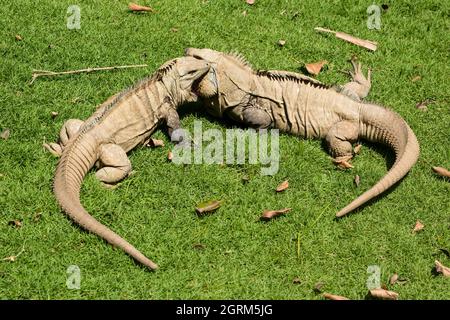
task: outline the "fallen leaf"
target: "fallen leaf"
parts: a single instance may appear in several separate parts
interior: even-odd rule
[[[292,280],[293,284],[301,284],[301,279],[297,277],[296,277]]]
[[[416,82],[420,80],[421,80],[421,76],[419,75],[414,76],[411,80],[412,82]]]
[[[357,144],[354,148],[354,154],[359,154],[361,150],[362,146],[362,144]]]
[[[351,299],[341,296],[328,293],[323,293],[322,296],[327,299],[332,300],[349,300]]]
[[[4,261],[6,261],[15,262],[20,255],[24,252],[24,248],[23,246],[21,250],[18,254],[7,257],[2,259]]]
[[[247,12],[245,9],[242,13],[243,16],[247,16]]]
[[[442,167],[432,167],[433,171],[439,175],[443,177],[450,178],[450,171],[449,171],[446,169]]]
[[[17,34],[15,36],[15,40],[18,41],[22,41],[23,39],[21,35]]]
[[[281,39],[277,42],[280,47],[283,47],[286,43],[286,41],[285,40],[281,40]]]
[[[223,201],[215,200],[210,200],[212,201],[205,202],[198,205],[195,209],[195,210],[199,215],[215,211],[217,209],[221,206],[222,202]]]
[[[169,161],[172,161],[173,157],[173,153],[170,151],[168,151],[167,158]]]
[[[354,182],[357,188],[358,187],[360,186],[360,176],[358,175],[356,175],[354,179]]]
[[[419,102],[416,104],[416,108],[423,111],[427,111],[428,109],[428,105],[432,103],[428,100],[424,100],[424,101]]]
[[[171,28],[170,31],[175,33],[179,31],[179,29],[177,28]]]
[[[435,262],[435,267],[437,272],[443,274],[444,277],[450,277],[450,268],[443,265],[437,259]]]
[[[376,289],[373,289],[369,290],[371,296],[378,299],[389,300],[397,300],[399,295],[398,294],[398,293],[380,288]]]
[[[321,293],[321,290],[324,285],[324,282],[319,282],[315,284],[313,290],[314,291],[317,293]]]
[[[22,222],[19,220],[12,220],[8,222],[8,225],[14,226],[14,227],[18,228],[22,227]]]
[[[52,111],[51,114],[51,116],[53,119],[57,117],[59,113],[54,111]]]
[[[326,60],[322,60],[314,63],[305,64],[305,67],[310,74],[314,75],[318,75],[320,72],[323,66],[328,63]]]
[[[250,5],[253,5],[255,2],[255,0],[246,0],[246,3]]]
[[[149,143],[148,141],[147,145],[153,148],[160,147],[164,147],[164,141],[162,140],[150,138]],[[169,160],[171,160],[170,158]]]
[[[293,20],[297,18],[300,14],[298,11],[296,12],[292,15],[291,20]]]
[[[129,3],[128,7],[130,11],[137,12],[137,11],[141,11],[154,12],[154,11],[151,7],[143,6],[133,3]]]
[[[197,243],[193,245],[193,248],[197,249],[201,249],[202,250],[206,248],[207,247],[203,244],[201,243]]]
[[[416,233],[420,231],[424,228],[424,225],[420,222],[422,221],[417,220],[413,230],[413,233]]]
[[[277,192],[281,192],[286,190],[287,188],[288,190],[289,184],[288,180],[286,180],[284,181],[277,186],[276,191]]]
[[[37,212],[33,217],[33,221],[34,221],[36,222],[40,220],[42,216],[42,212]]]
[[[247,175],[245,175],[241,177],[241,179],[244,184],[249,182],[250,180],[249,176]]]
[[[4,129],[0,135],[0,139],[1,138],[5,140],[7,140],[10,136],[10,131],[9,129],[5,129],[5,131]]]
[[[390,278],[389,282],[392,286],[393,285],[398,281],[398,277],[399,278],[397,273],[393,274]]]
[[[267,221],[291,211],[291,208],[284,208],[286,209],[274,210],[265,210],[262,215],[261,214],[260,220],[264,220]]]

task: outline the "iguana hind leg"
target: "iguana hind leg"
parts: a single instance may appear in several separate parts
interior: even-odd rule
[[[340,167],[346,169],[354,167],[350,164],[350,160],[353,156],[352,143],[358,139],[358,126],[357,122],[353,121],[340,121],[333,126],[329,131],[326,137],[327,142],[329,147],[329,151],[333,158],[333,162]]]
[[[354,58],[353,57],[350,61],[354,70],[348,72],[352,80],[344,85],[341,90],[341,94],[342,93],[355,99],[359,101],[363,100],[368,94],[371,88],[371,71],[369,68],[367,74],[367,79],[362,72],[361,63]]]
[[[48,150],[51,153],[56,156],[60,157],[65,146],[72,136],[73,137],[79,130],[84,122],[78,119],[68,119],[63,125],[60,131],[59,139],[59,143],[43,143],[44,148]]]
[[[96,177],[101,181],[107,184],[114,184],[118,182],[128,176],[131,171],[131,163],[128,158],[125,151],[118,145],[114,144],[105,144],[100,147],[99,165],[101,169],[96,172]]]

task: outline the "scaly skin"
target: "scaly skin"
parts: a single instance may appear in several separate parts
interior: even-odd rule
[[[351,167],[349,161],[353,155],[352,143],[360,139],[381,143],[386,145],[394,150],[396,157],[394,165],[380,181],[337,213],[336,217],[342,217],[388,189],[408,173],[411,168],[417,161],[419,154],[419,144],[413,132],[404,120],[396,113],[388,109],[361,101],[368,93],[371,87],[370,76],[366,79],[361,71],[361,65],[353,61],[354,73],[351,73],[352,81],[340,88],[332,88],[307,80],[305,76],[290,72],[278,71],[254,71],[248,63],[240,56],[222,53],[215,50],[188,48],[185,55],[211,62],[210,72],[199,84],[195,90],[200,97],[204,98],[207,111],[216,116],[226,115],[239,122],[257,128],[273,127],[300,137],[326,139],[335,163],[345,168]]]
[[[98,160],[101,168],[95,175],[102,181],[108,183],[115,183],[127,176],[131,170],[131,165],[126,153],[138,145],[146,142],[160,123],[165,122],[169,128],[169,133],[180,126],[176,109],[181,103],[196,101],[197,97],[192,91],[192,85],[209,71],[209,63],[190,57],[184,57],[169,61],[164,65],[151,77],[142,81],[132,88],[112,97],[100,106],[94,114],[83,123],[81,120],[69,120],[61,131],[61,145],[55,144],[45,146],[51,151],[56,154],[63,152],[57,167],[54,182],[54,192],[59,204],[71,219],[85,229],[101,237],[113,245],[122,249],[136,260],[154,271],[158,266],[125,240],[91,216],[83,207],[80,201],[80,188],[84,177]]]

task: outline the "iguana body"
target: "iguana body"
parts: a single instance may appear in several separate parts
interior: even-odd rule
[[[60,136],[61,145],[52,144],[46,148],[55,153],[63,152],[57,167],[54,182],[54,192],[59,203],[68,216],[85,229],[99,236],[114,245],[121,248],[135,259],[151,269],[156,269],[157,265],[151,261],[125,240],[92,217],[82,206],[79,199],[80,189],[84,177],[97,161],[101,168],[96,174],[97,178],[106,183],[115,183],[126,177],[131,172],[131,164],[126,153],[137,145],[145,143],[151,134],[163,121],[167,124],[170,132],[179,127],[179,119],[175,108],[185,102],[195,101],[196,97],[191,90],[194,83],[208,72],[210,66],[207,62],[187,57],[172,60],[163,65],[153,76],[142,81],[132,88],[111,97],[97,109],[95,113],[83,123],[81,120],[70,120],[63,126]]]
[[[303,76],[292,72],[275,71],[257,72],[241,57],[211,50],[190,48],[186,50],[186,54],[212,63],[210,71],[195,90],[199,96],[205,98],[207,110],[214,115],[219,116],[226,115],[239,122],[258,128],[273,127],[301,137],[326,139],[334,162],[345,167],[350,167],[349,161],[353,155],[352,143],[360,139],[381,143],[393,148],[397,159],[387,174],[375,185],[337,213],[336,216],[340,217],[352,211],[389,188],[403,177],[417,161],[419,154],[419,147],[416,137],[408,125],[397,113],[374,104],[365,103],[361,101],[370,91],[370,77],[366,78],[362,75],[360,65],[354,64],[353,81],[338,90],[310,81]]]

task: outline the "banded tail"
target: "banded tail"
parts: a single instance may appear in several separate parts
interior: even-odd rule
[[[113,231],[99,222],[88,213],[81,204],[79,196],[82,182],[84,177],[98,159],[98,145],[93,138],[88,135],[79,135],[71,140],[66,147],[58,164],[54,181],[54,192],[58,202],[67,215],[76,223],[86,230],[97,235],[113,245],[120,248],[136,260],[151,269],[155,270],[159,267],[140,252],[133,246]]]
[[[405,176],[418,160],[420,149],[416,136],[408,125],[399,115],[392,111],[376,105],[370,104],[363,104],[361,108],[360,133],[360,137],[369,141],[382,143],[392,148],[395,154],[396,160],[394,164],[382,179],[375,184],[372,188],[365,192],[337,213],[335,217],[341,217],[349,213],[375,197],[379,195],[391,187]]]

